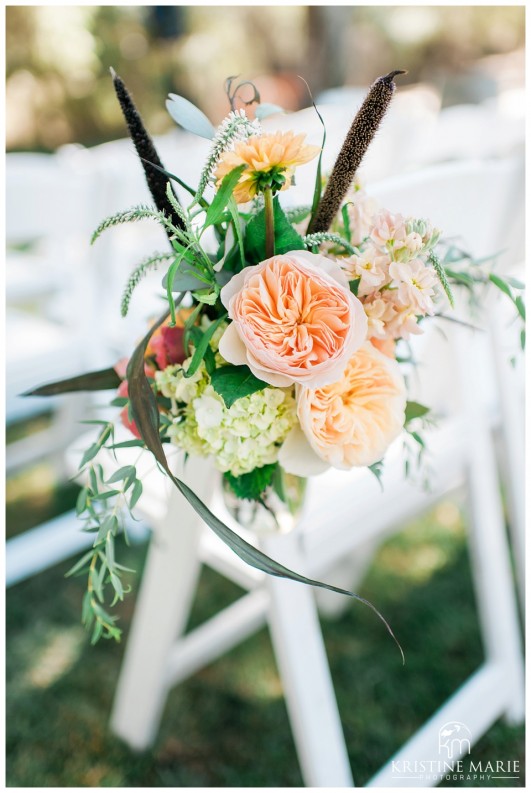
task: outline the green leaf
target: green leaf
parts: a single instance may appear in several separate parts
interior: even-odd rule
[[[232,195],[234,189],[242,173],[247,167],[244,163],[226,174],[212,202],[207,211],[204,225],[204,229],[219,222]]]
[[[356,296],[357,296],[360,282],[362,278],[359,278],[349,281],[349,287],[351,292]]]
[[[88,498],[88,489],[85,485],[80,491],[77,498],[76,505],[76,513],[79,517],[85,510],[87,506]]]
[[[237,240],[240,257],[241,267],[245,267],[245,260],[244,241],[241,226],[240,218],[235,200],[233,196],[231,196],[228,203],[228,207],[232,218],[235,233]]]
[[[110,571],[114,565],[114,537],[112,533],[108,533],[106,539],[106,546],[105,548],[107,563]]]
[[[104,601],[103,584],[103,577],[105,573],[105,569],[106,568],[102,567],[98,570],[97,568],[91,568],[90,575],[90,580],[92,584],[93,589],[101,603],[105,602]]]
[[[316,106],[308,86],[307,86],[314,109],[323,128],[323,135],[320,154],[319,154],[312,205],[311,215],[308,228],[310,230],[317,213],[321,198],[322,188],[322,156],[326,141],[326,127],[323,119]]]
[[[288,220],[280,205],[278,197],[273,200],[275,236],[275,254],[282,254],[294,250],[305,250],[303,238],[297,233]],[[254,264],[264,260],[265,256],[265,210],[263,209],[255,215],[247,225],[245,239],[245,250],[247,262]]]
[[[371,608],[383,622],[399,648],[403,659],[403,652],[390,626],[373,604],[355,593],[308,578],[290,570],[267,556],[242,538],[216,517],[187,484],[175,477],[169,466],[159,434],[159,414],[155,398],[144,371],[144,355],[151,336],[167,317],[166,313],[152,326],[133,352],[127,370],[127,377],[129,384],[129,392],[134,418],[138,429],[146,445],[171,480],[201,518],[220,539],[228,545],[243,561],[268,574],[336,592],[356,599]]]
[[[129,508],[132,510],[136,505],[142,494],[143,490],[143,486],[141,480],[137,479],[134,484],[129,504]]]
[[[348,242],[351,243],[351,238],[350,219],[348,211],[348,203],[343,206],[341,210],[345,237]]]
[[[107,448],[114,450],[117,449],[129,448],[138,447],[144,447],[143,440],[138,439],[131,440],[122,442],[108,446]]]
[[[268,387],[267,383],[257,378],[246,365],[229,365],[218,368],[211,374],[211,384],[215,391],[221,395],[228,409],[239,399]]]
[[[257,468],[250,472],[239,476],[234,476],[228,472],[224,473],[224,477],[237,497],[243,499],[255,501],[260,500],[266,488],[272,484],[273,477],[278,464],[274,463]]]
[[[82,468],[91,460],[97,455],[100,450],[100,446],[99,443],[93,443],[89,448],[85,450],[80,463],[80,469]]]
[[[426,415],[431,409],[417,402],[411,401],[406,402],[405,419],[406,424],[414,419],[422,417]]]
[[[136,476],[136,471],[135,467],[131,465],[127,465],[122,467],[115,472],[107,481],[108,485],[109,484],[123,480],[130,476],[132,474]]]
[[[491,273],[488,277],[491,282],[499,289],[504,293],[512,300],[513,300],[512,292],[510,287],[502,278],[495,274]]]
[[[162,285],[164,289],[168,290],[168,283],[171,277],[171,292],[176,293],[190,291],[203,288],[208,281],[201,270],[187,266],[183,268],[179,267],[180,261],[178,261],[177,266],[173,269],[173,264],[168,270],[162,280]]]
[[[368,468],[373,474],[376,478],[383,492],[383,485],[382,481],[383,469],[384,464],[383,460],[380,460],[368,466]]]
[[[451,306],[454,307],[454,298],[447,277],[445,270],[439,259],[435,253],[431,251],[428,257],[437,275]]]
[[[110,573],[110,577],[111,583],[117,595],[118,599],[123,600],[124,592],[121,580],[116,573]]]
[[[176,302],[173,297],[174,285],[174,281],[182,261],[184,257],[184,254],[179,254],[175,260],[170,266],[167,273],[166,284],[166,293],[170,309],[171,320],[172,326],[175,326],[176,318],[175,314]],[[186,289],[180,290],[182,294],[189,288],[187,285]],[[194,272],[194,278],[197,276]]]
[[[96,621],[91,639],[91,645],[95,645],[101,637],[103,633],[104,627],[102,621]]]
[[[118,518],[114,515],[108,515],[103,522],[100,527],[96,538],[94,542],[94,546],[95,546],[105,541],[109,532],[113,535],[117,534],[118,526]]]
[[[520,341],[521,349],[524,350],[525,350],[526,337],[526,331],[523,329],[520,334]]]
[[[113,368],[103,370],[95,371],[58,381],[52,382],[23,393],[21,396],[50,396],[65,393],[81,391],[94,391],[116,389],[122,381],[121,379]]]
[[[197,370],[204,357],[210,342],[215,332],[219,326],[226,318],[227,314],[225,312],[223,315],[213,322],[211,324],[202,334],[201,338],[195,349],[190,363],[187,370],[184,374],[185,378],[191,377]]]
[[[213,290],[209,288],[200,290],[196,290],[192,293],[194,298],[200,302],[207,305],[213,306],[217,301],[219,294],[219,288],[215,287]]]
[[[188,131],[211,141],[215,134],[215,129],[206,115],[190,101],[183,97],[170,92],[169,98],[166,102],[166,108],[174,121]]]
[[[65,575],[65,577],[70,577],[81,571],[85,566],[92,558],[93,554],[93,550],[90,550],[81,557],[68,571]]]
[[[520,290],[524,290],[525,289],[525,285],[523,282],[516,278],[507,276],[506,280],[509,284],[515,288]]]
[[[410,433],[414,440],[424,449],[426,445],[422,437],[416,432],[412,432]]]
[[[170,180],[174,181],[186,190],[191,196],[195,198],[197,191],[177,176],[167,171],[160,166],[140,156],[141,161],[163,174]],[[201,198],[198,201],[203,208],[207,208],[209,204],[205,199]]]
[[[106,501],[116,496],[120,495],[120,491],[115,489],[111,490],[92,496],[94,501]]]
[[[521,296],[519,295],[515,298],[514,302],[519,314],[524,321],[526,320],[525,306],[524,302]]]

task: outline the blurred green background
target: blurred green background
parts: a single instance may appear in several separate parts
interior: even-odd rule
[[[422,81],[435,85],[442,94],[443,104],[480,100],[494,93],[499,78],[523,79],[524,8],[516,6],[393,6],[261,6],[219,7],[190,6],[64,6],[7,7],[7,145],[10,150],[51,150],[70,141],[93,145],[124,135],[123,124],[108,74],[112,65],[130,88],[153,134],[173,128],[163,103],[168,92],[181,93],[199,105],[217,123],[227,112],[223,86],[225,77],[238,74],[256,81],[265,99],[292,111],[308,105],[307,92],[298,74],[306,79],[316,97],[324,89],[345,85],[366,85],[395,67],[409,70],[401,85]],[[513,52],[513,59],[495,58]]]
[[[50,151],[71,142],[92,146],[126,134],[108,71],[112,65],[130,88],[151,132],[158,135],[174,128],[163,102],[170,91],[188,96],[217,123],[227,112],[223,80],[234,73],[256,81],[264,100],[294,110],[309,104],[300,75],[308,81],[315,96],[328,88],[366,85],[393,68],[408,68],[405,83],[426,83],[436,87],[444,105],[482,101],[504,88],[523,84],[524,8],[513,6],[355,6],[206,7],[202,6],[11,6],[7,8],[7,146],[9,151]],[[91,649],[79,623],[84,579],[64,579],[68,561],[8,590],[7,701],[8,786],[298,786],[302,783],[268,634],[264,630],[171,692],[154,750],[136,756],[110,734],[107,723],[124,647],[104,642]],[[389,619],[405,650],[407,662],[403,669],[396,648],[372,612],[354,603],[339,621],[322,623],[347,743],[357,784],[361,786],[479,664],[482,652],[466,546],[466,526],[460,498],[445,501],[380,548],[361,590]],[[13,475],[7,482],[8,535],[13,536],[74,506],[78,487],[55,479],[51,467],[41,464]],[[496,723],[473,750],[474,760],[520,760],[523,768],[524,730]],[[211,571],[204,571],[192,620],[194,625],[237,597],[240,590]],[[146,548],[138,546],[120,551],[124,563],[138,571],[131,581],[137,590]],[[133,595],[119,608],[125,637],[134,607]],[[10,438],[27,435],[36,426],[34,422],[10,428]],[[473,786],[471,782],[456,782],[450,786]]]

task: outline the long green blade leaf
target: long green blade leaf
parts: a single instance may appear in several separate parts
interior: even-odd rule
[[[212,323],[204,332],[193,353],[192,359],[184,376],[187,378],[191,377],[197,370],[206,353],[209,343],[220,324],[226,319],[227,315],[226,312]]]
[[[239,180],[240,176],[247,166],[244,164],[229,172],[223,179],[220,187],[206,213],[204,229],[219,222],[232,195],[234,188]]]
[[[121,379],[113,368],[86,373],[59,381],[49,383],[23,393],[21,396],[51,396],[65,393],[81,391],[94,391],[115,389],[120,385]]]
[[[218,519],[193,491],[183,482],[174,476],[169,467],[159,433],[159,414],[155,398],[144,371],[144,357],[146,348],[153,333],[164,322],[169,314],[165,314],[150,329],[135,350],[130,360],[127,371],[127,377],[129,385],[129,395],[133,417],[144,442],[171,480],[188,501],[197,513],[222,541],[226,543],[241,559],[257,569],[268,574],[336,592],[354,598],[370,607],[382,621],[399,648],[403,659],[403,651],[390,626],[381,614],[369,601],[350,591],[308,578],[290,570],[272,559],[247,542]]]

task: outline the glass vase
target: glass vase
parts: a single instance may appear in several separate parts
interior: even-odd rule
[[[274,533],[283,534],[292,530],[298,522],[303,510],[307,479],[284,472],[280,467],[275,476],[274,483],[264,493],[261,501],[257,501],[239,498],[234,492],[226,479],[222,477],[222,490],[224,503],[229,513],[242,527],[259,535]]]

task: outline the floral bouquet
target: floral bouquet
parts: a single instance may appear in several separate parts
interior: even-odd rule
[[[223,476],[224,488],[237,501],[261,507],[277,525],[281,509],[295,510],[299,501],[294,483],[329,468],[368,467],[379,477],[387,447],[405,430],[422,449],[421,425],[430,408],[408,400],[397,343],[422,332],[425,320],[453,303],[451,284],[465,286],[473,297],[475,286],[490,281],[509,295],[523,317],[523,303],[510,288],[520,288],[480,269],[469,256],[439,244],[440,233],[428,220],[389,213],[368,196],[358,180],[357,171],[395,91],[395,71],[375,81],[355,118],[329,178],[321,177],[321,147],[307,144],[304,135],[291,132],[264,133],[260,121],[277,107],[260,104],[256,90],[251,104],[257,103],[252,121],[246,108],[236,109],[239,87],[231,77],[225,86],[232,110],[216,131],[202,112],[180,96],[170,95],[167,106],[174,119],[188,130],[212,140],[210,153],[194,188],[166,171],[122,81],[113,71],[114,86],[154,200],[154,206],[137,206],[102,221],[92,239],[113,226],[146,218],[159,222],[169,238],[168,251],[150,256],[133,271],[122,298],[122,316],[128,313],[131,296],[146,272],[157,267],[164,269],[163,286],[168,308],[151,326],[130,357],[113,368],[37,388],[31,393],[45,395],[77,390],[116,389],[112,404],[121,410],[121,421],[132,433],[131,440],[115,443],[113,422],[101,421],[99,435],[82,457],[80,468],[85,477],[76,508],[96,537],[93,546],[70,572],[89,575],[82,617],[95,643],[101,636],[120,638],[115,616],[108,612],[109,589],[115,602],[124,597],[124,568],[115,560],[114,539],[124,528],[123,511],[133,510],[143,491],[134,465],[123,466],[107,477],[97,459],[101,449],[145,448],[210,528],[246,562],[267,573],[359,597],[354,594],[302,576],[272,560],[223,523],[170,468],[164,446],[172,443],[187,455],[209,457]],[[283,209],[281,196],[294,182],[296,169],[317,162],[315,188],[306,205]],[[187,202],[177,199],[173,184],[191,199]]]

